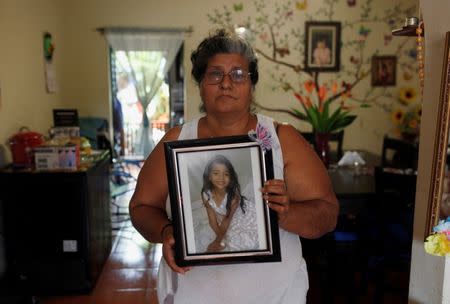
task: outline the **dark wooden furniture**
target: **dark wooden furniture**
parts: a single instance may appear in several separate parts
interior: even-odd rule
[[[318,239],[310,240],[302,239],[303,253],[308,265],[311,286],[327,286],[327,288],[322,288],[320,293],[312,293],[309,299],[315,303],[334,303],[337,294],[341,298],[345,298],[348,303],[356,302],[358,292],[366,292],[367,286],[368,262],[368,255],[366,237],[369,232],[366,220],[370,212],[371,206],[375,199],[376,191],[374,172],[374,167],[380,164],[380,156],[366,151],[357,151],[366,162],[365,166],[343,166],[331,165],[328,170],[332,185],[340,204],[338,223],[335,230]]]
[[[313,147],[314,145],[314,133],[312,132],[305,132],[299,131],[299,132],[305,140],[309,142]]]
[[[10,291],[15,290],[21,294],[48,295],[89,292],[94,285],[111,250],[110,192],[109,187],[109,157],[107,152],[86,169],[72,172],[49,172],[21,171],[6,169],[0,171],[0,200],[3,210],[7,270],[5,280],[11,287]]]
[[[374,303],[383,303],[383,295],[388,292],[402,293],[406,301],[408,295],[409,279],[413,233],[413,224],[417,176],[414,171],[396,170],[389,168],[377,167],[375,171],[376,197],[376,204],[374,204],[373,212],[376,218],[373,224],[375,231],[371,255],[376,262],[373,266],[376,280]],[[406,280],[400,281],[395,277],[388,275],[393,272],[400,274],[401,272]]]
[[[381,167],[407,168],[411,168],[416,169],[418,160],[418,146],[412,143],[403,140],[392,138],[385,136],[383,140]]]

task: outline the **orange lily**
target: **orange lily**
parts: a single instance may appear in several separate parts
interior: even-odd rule
[[[315,85],[313,81],[309,80],[305,82],[304,81],[304,86],[306,90],[310,95],[315,88]]]
[[[333,82],[332,87],[331,89],[333,94],[336,94],[338,89],[338,85],[337,82]]]
[[[304,106],[305,104],[305,102],[303,98],[300,94],[296,93],[294,93],[294,95]]]
[[[319,88],[318,96],[319,98],[320,103],[321,101],[322,103],[325,98],[327,93],[328,88],[324,85]]]
[[[306,108],[310,108],[312,107],[312,103],[311,100],[309,96],[306,96],[306,104],[305,102]]]

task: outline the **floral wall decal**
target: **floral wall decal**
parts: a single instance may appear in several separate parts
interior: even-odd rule
[[[392,0],[388,7],[376,6],[373,0],[357,1],[344,0],[300,1],[283,0],[279,1],[255,0],[246,4],[240,12],[226,5],[208,14],[209,22],[215,26],[233,29],[236,24],[243,25],[251,32],[246,38],[252,43],[260,58],[260,62],[264,64],[265,72],[270,75],[270,82],[264,83],[274,91],[284,92],[287,97],[276,106],[270,105],[261,100],[257,105],[262,109],[288,114],[292,117],[309,123],[314,129],[332,125],[332,120],[338,116],[343,116],[346,123],[341,122],[338,127],[331,127],[330,131],[336,131],[345,127],[355,119],[358,109],[372,107],[383,109],[386,114],[386,122],[394,109],[398,94],[396,86],[389,87],[385,86],[375,87],[371,86],[371,64],[373,56],[389,55],[397,58],[396,67],[400,85],[416,79],[417,70],[415,42],[407,37],[398,37],[392,39],[391,30],[398,27],[398,21],[416,12],[416,4],[411,1]],[[310,71],[305,66],[305,21],[341,22],[341,64],[338,72]]]

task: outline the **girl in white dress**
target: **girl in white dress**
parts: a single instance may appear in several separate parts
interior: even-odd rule
[[[258,240],[254,203],[249,201],[242,194],[236,171],[230,161],[224,155],[216,155],[206,165],[203,175],[203,186],[201,190],[202,204],[202,208],[196,208],[198,214],[194,218],[199,219],[194,222],[194,227],[196,243],[196,251],[201,252],[236,251],[249,250],[257,248]],[[201,214],[201,212],[206,213],[206,217]]]

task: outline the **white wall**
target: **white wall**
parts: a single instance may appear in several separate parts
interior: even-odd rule
[[[21,126],[26,126],[35,131],[46,133],[52,122],[52,109],[61,106],[62,102],[60,88],[56,94],[47,94],[44,77],[43,34],[46,30],[51,32],[56,45],[54,64],[56,68],[57,82],[61,83],[61,73],[62,49],[63,15],[58,0],[42,0],[38,1],[20,0],[0,0],[0,35],[1,39],[0,56],[0,166],[5,162],[3,152],[9,152],[5,145],[8,138],[17,132]]]

